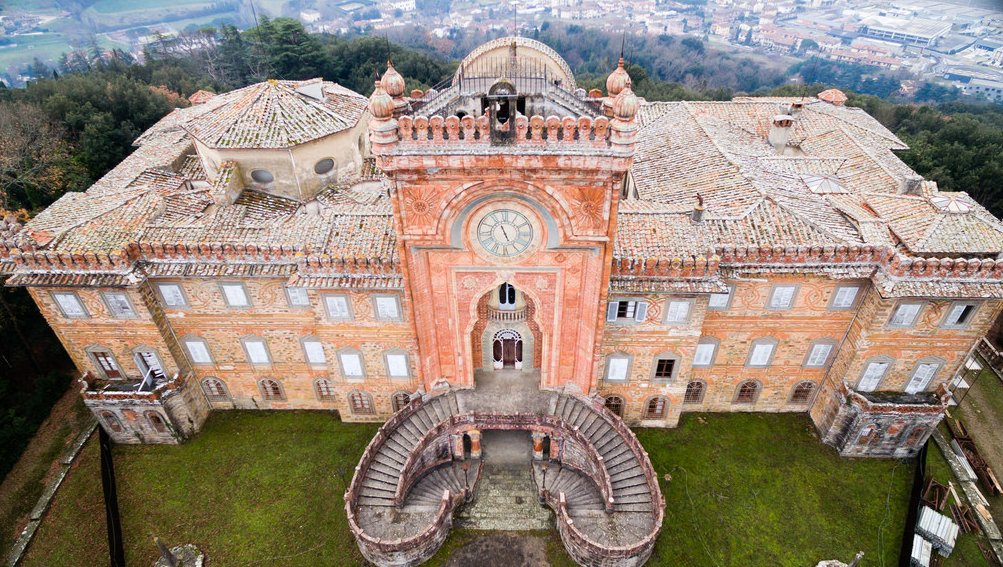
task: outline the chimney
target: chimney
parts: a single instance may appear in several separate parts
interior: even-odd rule
[[[693,209],[692,214],[692,222],[701,222],[703,219],[705,210],[703,204],[703,197],[698,193],[696,194],[697,202],[697,206]]]
[[[768,136],[768,141],[778,152],[782,153],[787,146],[790,134],[790,130],[793,123],[793,116],[779,114],[772,117],[772,124]]]
[[[900,178],[899,183],[899,193],[906,195],[921,195],[921,189],[923,178],[922,176],[913,174],[909,175],[906,175]]]
[[[789,110],[789,114],[793,117],[798,117],[801,113],[804,107],[804,102],[800,100],[791,103]]]

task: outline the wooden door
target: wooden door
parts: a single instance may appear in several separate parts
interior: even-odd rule
[[[503,339],[502,344],[503,355],[502,358],[504,367],[512,367],[515,365],[516,357],[516,339]]]

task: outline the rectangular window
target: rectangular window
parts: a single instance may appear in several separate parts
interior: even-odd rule
[[[807,361],[806,366],[811,367],[824,367],[833,347],[834,346],[830,344],[821,343],[813,345]]]
[[[398,298],[393,296],[375,296],[374,301],[375,301],[377,318],[383,320],[395,320],[400,319],[400,311]]]
[[[830,310],[850,310],[854,305],[860,288],[856,286],[838,286],[833,296],[830,306]]]
[[[298,308],[303,307],[310,307],[310,300],[306,289],[297,287],[285,287],[289,306]]]
[[[93,355],[100,368],[108,379],[122,379],[122,374],[110,352],[106,351],[94,351]]]
[[[635,318],[637,302],[633,301],[622,301],[618,303],[616,315],[618,319],[631,319]]]
[[[360,355],[355,353],[340,353],[340,358],[343,374],[347,378],[359,378],[364,377],[364,374]]]
[[[105,292],[103,295],[112,317],[119,318],[135,318],[137,315],[131,304],[126,293],[122,292]]]
[[[409,370],[408,357],[404,354],[387,354],[386,359],[388,375],[392,378],[406,378],[410,375]]]
[[[311,364],[326,364],[326,358],[322,343],[318,340],[304,340],[303,345],[306,356],[307,362]]]
[[[157,287],[165,306],[172,307],[187,307],[188,305],[184,294],[179,284],[158,284]]]
[[[209,352],[204,342],[200,340],[188,340],[184,343],[190,355],[192,364],[211,364],[212,360]]]
[[[726,293],[711,293],[708,300],[708,310],[724,310],[729,309],[734,289],[734,286],[730,286]]]
[[[641,322],[645,320],[647,309],[647,303],[643,301],[630,300],[610,301],[607,306],[607,321],[612,322],[619,322],[634,321]]]
[[[694,357],[693,366],[707,367],[712,365],[714,357],[716,345],[711,343],[702,343],[697,345]]]
[[[673,375],[673,371],[675,367],[676,361],[672,359],[660,359],[656,361],[655,378],[665,380],[671,379]]]
[[[791,308],[797,289],[797,285],[781,285],[774,288],[769,301],[769,309],[780,310]]]
[[[244,285],[239,283],[222,283],[220,286],[223,292],[226,305],[232,308],[242,308],[250,306]]]
[[[666,317],[665,321],[668,323],[682,323],[687,321],[688,319],[690,307],[690,302],[685,300],[672,300],[668,302],[666,310]]]
[[[136,353],[137,365],[143,373],[144,380],[149,373],[154,379],[161,380],[165,379],[165,373],[159,359],[155,353],[148,351],[143,351]]]
[[[914,394],[926,390],[930,382],[937,372],[940,365],[936,363],[924,363],[919,364],[905,389],[905,393]]]
[[[71,318],[87,318],[90,317],[76,293],[72,292],[53,292],[52,297],[56,302],[64,317]]]
[[[858,390],[864,392],[871,392],[875,390],[886,371],[889,366],[888,362],[870,362],[867,366],[858,384]]]
[[[774,348],[774,344],[756,344],[753,348],[749,363],[750,366],[760,366],[764,367],[769,365]]]
[[[942,324],[942,327],[953,328],[964,328],[970,321],[978,306],[973,303],[952,303]]]
[[[249,362],[252,364],[270,364],[270,359],[267,347],[265,341],[260,339],[249,339],[242,341],[246,350]]]
[[[335,320],[348,320],[352,318],[348,297],[343,295],[328,295],[324,297],[325,306],[329,318]]]
[[[921,304],[917,303],[898,304],[889,322],[889,326],[902,327],[908,327],[913,325],[918,315],[921,308]]]
[[[608,359],[607,380],[613,382],[622,382],[627,380],[629,363],[629,359],[625,357],[609,357]]]

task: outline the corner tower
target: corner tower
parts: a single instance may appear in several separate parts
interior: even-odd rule
[[[514,288],[523,305],[532,306],[523,316],[532,336],[532,354],[519,361],[523,370],[540,370],[540,388],[587,392],[594,390],[609,277],[618,198],[634,152],[637,100],[628,86],[610,104],[613,116],[602,115],[602,99],[588,97],[576,87],[569,66],[546,45],[523,38],[503,38],[484,44],[463,61],[448,87],[411,98],[401,112],[384,89],[377,88],[370,102],[372,151],[391,186],[399,247],[420,350],[420,369],[426,388],[474,386],[474,371],[490,366],[482,332],[495,290]]]

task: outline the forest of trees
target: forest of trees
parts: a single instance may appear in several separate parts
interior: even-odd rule
[[[0,207],[25,220],[68,191],[82,191],[130,153],[133,140],[173,108],[188,105],[186,97],[201,88],[220,93],[269,78],[304,79],[322,76],[368,96],[375,78],[382,73],[389,55],[410,89],[425,89],[452,75],[460,58],[488,38],[459,32],[443,40],[414,36],[405,47],[377,37],[345,37],[307,34],[299,21],[287,18],[261,19],[259,27],[242,32],[231,26],[196,31],[150,46],[142,65],[120,52],[69,54],[58,69],[20,89],[0,88]],[[1003,215],[1003,106],[983,103],[941,102],[933,105],[901,104],[874,95],[891,96],[896,89],[887,79],[875,79],[869,70],[820,63],[810,70],[802,65],[787,74],[766,70],[752,61],[714,51],[697,38],[664,36],[630,37],[625,56],[636,92],[649,100],[726,100],[738,93],[812,95],[832,85],[851,92],[848,104],[863,107],[912,147],[899,155],[920,174],[938,181],[943,190],[966,190],[998,216]],[[6,473],[69,378],[70,363],[24,289],[2,289],[0,299],[0,477]],[[557,50],[572,66],[583,88],[601,87],[620,54],[621,37],[575,26],[545,25],[532,35]],[[957,95],[942,87],[926,86],[920,100],[950,100]],[[807,74],[819,82],[808,86],[786,84],[790,76]],[[431,10],[449,2],[427,0]]]

